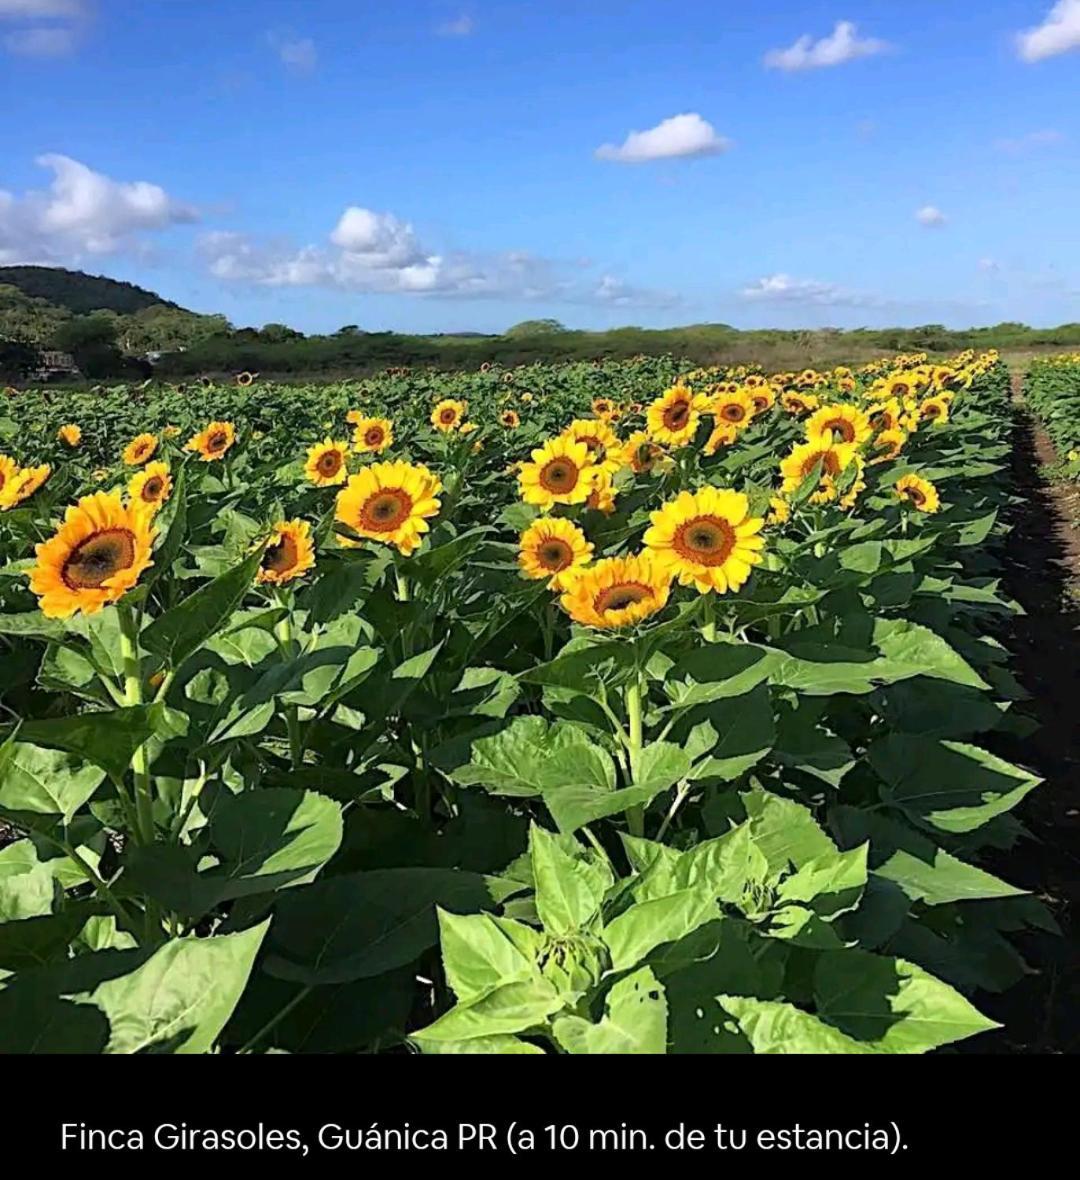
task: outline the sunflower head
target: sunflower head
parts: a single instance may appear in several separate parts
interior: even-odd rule
[[[900,499],[918,511],[926,513],[936,513],[940,508],[940,497],[937,489],[933,483],[914,474],[908,474],[897,480],[894,486],[895,493]]]
[[[353,449],[359,453],[380,454],[392,445],[394,436],[391,420],[384,418],[375,418],[361,416],[354,420]]]
[[[792,391],[782,393],[780,400],[782,408],[790,414],[798,416],[808,413],[818,408],[819,402],[817,397],[811,393]]]
[[[734,444],[739,437],[739,428],[732,424],[718,420],[703,448],[705,454],[713,457],[721,448]]]
[[[168,465],[164,462],[156,461],[146,465],[144,469],[133,476],[128,486],[128,493],[132,502],[144,504],[150,512],[156,512],[171,496],[173,484]]]
[[[0,505],[9,506],[7,502],[11,495],[20,471],[18,464],[10,457],[6,455],[0,455]]]
[[[72,448],[77,447],[81,441],[82,435],[81,427],[76,424],[69,423],[61,426],[58,432],[58,438],[68,446]]]
[[[647,431],[653,439],[668,446],[681,447],[692,441],[697,430],[701,414],[709,408],[709,399],[703,395],[694,393],[687,385],[676,385],[666,391],[649,406],[646,415]]]
[[[822,407],[812,414],[806,424],[806,435],[811,442],[818,442],[828,433],[839,443],[862,445],[871,435],[872,429],[868,415],[856,406],[845,404],[831,404]]]
[[[467,409],[467,402],[453,399],[444,399],[436,404],[431,413],[430,420],[433,427],[442,433],[448,434],[458,429],[464,419]]]
[[[316,486],[322,487],[341,485],[349,477],[346,463],[349,447],[345,441],[335,441],[328,438],[312,446],[308,451],[304,469],[307,479]]]
[[[235,427],[231,422],[221,421],[214,421],[190,439],[184,449],[196,452],[200,455],[201,461],[208,462],[222,458],[235,442]]]
[[[755,414],[759,414],[771,408],[776,403],[776,394],[762,378],[758,385],[750,385],[751,378],[747,378],[747,385],[754,408]]]
[[[748,578],[753,566],[761,562],[764,540],[759,536],[764,520],[750,514],[748,498],[741,492],[708,486],[694,493],[683,491],[672,501],[650,515],[651,524],[642,539],[646,549],[684,585],[693,585],[700,593],[737,591]]]
[[[588,563],[592,559],[593,547],[579,527],[570,521],[561,518],[543,517],[533,522],[520,536],[518,562],[523,576],[532,579],[548,579],[549,588],[561,589],[571,572]]]
[[[575,622],[596,628],[609,629],[631,626],[660,611],[666,604],[670,593],[671,573],[648,553],[635,556],[607,558],[583,569],[575,570],[565,578],[565,588],[560,600],[562,606]]]
[[[789,502],[782,497],[770,497],[769,504],[770,510],[765,521],[766,525],[776,525],[786,523],[791,518],[791,507]]]
[[[251,372],[244,371],[237,374],[235,378],[236,384],[241,387],[247,387],[252,385],[257,375]]]
[[[301,576],[315,565],[314,547],[311,537],[311,525],[304,520],[295,519],[287,521],[279,521],[273,527],[265,548],[256,577],[257,582],[262,584],[281,585]]]
[[[136,584],[141,573],[151,564],[151,548],[156,532],[152,525],[152,514],[136,503],[124,506],[119,490],[110,493],[100,492],[84,497],[67,509],[63,523],[52,538],[36,546],[36,563],[29,573],[30,589],[38,596],[41,610],[47,617],[66,618],[77,612],[92,614],[117,601]]]
[[[616,414],[617,408],[615,404],[611,399],[603,397],[593,399],[591,405],[591,409],[594,416],[605,421],[610,419]]]
[[[939,395],[927,398],[920,403],[917,411],[920,421],[933,423],[935,425],[945,424],[949,418],[949,397]]]
[[[622,448],[622,443],[607,421],[596,419],[579,419],[573,421],[563,432],[562,437],[584,443],[588,449],[590,462],[611,476],[626,464]]]
[[[735,391],[727,391],[715,394],[711,408],[717,424],[724,424],[739,429],[745,428],[751,421],[756,411],[754,397],[750,391],[741,387],[736,387]]]
[[[361,536],[394,546],[407,557],[420,545],[423,536],[430,528],[428,521],[438,513],[440,506],[438,496],[442,489],[441,481],[423,465],[395,461],[372,464],[351,477],[337,496],[336,519]],[[355,544],[351,539],[341,538],[344,544]]]
[[[126,465],[137,466],[141,465],[151,458],[158,446],[158,439],[156,435],[149,433],[144,433],[135,437],[125,448],[123,452],[123,461]]]
[[[873,439],[872,448],[875,456],[870,462],[875,464],[895,460],[901,452],[907,437],[905,433],[898,429],[880,431]]]
[[[781,461],[780,470],[783,477],[782,491],[786,496],[795,493],[820,463],[820,481],[818,489],[810,496],[810,504],[826,503],[836,498],[835,481],[856,457],[855,445],[835,442],[828,431],[816,442],[809,442],[795,446],[789,455]]]
[[[549,441],[531,452],[531,462],[522,464],[518,477],[521,497],[527,503],[548,509],[557,504],[580,504],[586,501],[599,474],[585,442],[564,435]]]
[[[672,463],[661,446],[650,438],[645,431],[637,431],[628,437],[621,448],[626,461],[635,475],[650,474],[670,468]]]

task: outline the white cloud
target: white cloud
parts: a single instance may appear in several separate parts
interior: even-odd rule
[[[887,42],[875,38],[858,36],[855,24],[849,21],[838,21],[831,35],[815,41],[811,35],[803,35],[791,46],[785,49],[772,50],[765,54],[764,62],[767,67],[791,72],[810,69],[832,67],[858,59],[878,55],[889,51],[891,47]]]
[[[43,58],[60,57],[70,54],[75,48],[78,42],[78,34],[75,29],[61,26],[53,27],[38,27],[14,31],[5,35],[3,39],[4,48],[9,52],[19,56]]]
[[[86,7],[82,0],[0,0],[0,19],[33,19],[76,18],[85,14]]]
[[[267,42],[277,55],[286,69],[295,74],[305,74],[313,72],[318,63],[318,51],[312,39],[297,37],[290,34],[272,32],[267,35]]]
[[[931,205],[925,205],[915,212],[915,219],[924,226],[930,228],[942,226],[946,223],[947,219],[941,210],[935,206]]]
[[[625,285],[610,276],[590,280],[569,267],[518,250],[484,254],[464,252],[440,253],[424,247],[411,225],[392,214],[350,205],[342,214],[325,244],[298,247],[287,241],[257,241],[241,233],[211,232],[201,238],[198,248],[211,274],[224,281],[268,287],[317,287],[356,292],[391,293],[450,298],[491,298],[601,303],[611,306],[668,306],[672,297]]]
[[[1017,137],[999,139],[995,141],[995,149],[1011,154],[1019,154],[1029,149],[1056,146],[1064,142],[1066,138],[1064,134],[1059,131],[1051,129],[1043,129]]]
[[[1017,35],[1017,50],[1022,60],[1033,63],[1080,47],[1080,0],[1059,0],[1053,6],[1041,25],[1024,31]]]
[[[847,290],[835,284],[811,280],[796,279],[785,273],[778,273],[760,279],[742,288],[738,294],[747,301],[822,306],[837,306],[862,307],[873,306],[879,302],[874,297],[861,293]]]
[[[631,132],[620,146],[606,144],[596,149],[595,155],[599,159],[625,163],[637,163],[660,159],[718,154],[728,150],[732,144],[729,140],[717,134],[712,125],[696,113],[685,113],[668,118],[649,130]]]
[[[457,17],[441,24],[436,29],[437,34],[444,37],[465,37],[471,35],[475,28],[475,22],[471,15],[463,13]]]
[[[31,191],[18,198],[12,194],[0,192],[0,262],[72,262],[83,256],[111,254],[139,247],[141,234],[198,219],[195,210],[174,200],[160,186],[144,181],[116,181],[67,156],[46,153],[34,161],[54,174],[48,191]]]

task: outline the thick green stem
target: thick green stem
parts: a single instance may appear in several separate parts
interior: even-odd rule
[[[129,605],[122,601],[118,605],[120,628],[120,643],[124,683],[124,703],[128,706],[137,706],[143,704],[143,692],[140,657],[138,651],[138,626],[134,615]],[[143,844],[153,844],[155,836],[153,813],[153,803],[146,746],[144,742],[133,754],[131,764],[133,774],[137,832],[139,842]]]
[[[299,721],[298,706],[294,704],[285,706],[285,714],[290,752],[290,763],[293,769],[297,768],[301,763],[303,755],[303,738]],[[290,661],[295,657],[296,649],[293,631],[290,605],[282,597],[278,600],[287,613],[276,625],[275,632],[285,659]]]
[[[643,742],[642,693],[640,672],[635,670],[633,680],[626,686],[625,701],[628,720],[628,745],[631,785],[638,785],[640,776],[640,759]],[[644,835],[644,806],[638,805],[628,809],[626,814],[631,834],[637,836]]]
[[[701,634],[706,643],[715,643],[717,634],[714,613],[714,602],[712,592],[705,594],[703,607],[704,619]]]

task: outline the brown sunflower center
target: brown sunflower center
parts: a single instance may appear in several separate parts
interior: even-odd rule
[[[372,447],[378,446],[382,444],[384,437],[384,432],[382,427],[369,427],[364,436],[364,441],[367,446]]]
[[[288,572],[296,566],[298,558],[298,549],[295,539],[287,535],[282,535],[275,544],[268,546],[263,555],[261,566],[264,570],[279,574]]]
[[[647,443],[645,443],[635,449],[632,458],[633,469],[637,472],[647,472],[651,470],[657,460],[659,453],[658,449]]]
[[[852,423],[841,416],[836,417],[828,420],[824,423],[824,429],[830,430],[842,441],[849,444],[855,440],[855,429]]]
[[[753,406],[759,411],[768,408],[769,404],[769,399],[766,395],[758,394],[752,398]]]
[[[573,558],[573,551],[567,542],[558,538],[548,538],[539,548],[537,552],[538,561],[546,569],[558,572],[571,565]]]
[[[361,523],[363,528],[376,532],[390,532],[396,530],[408,519],[413,503],[412,498],[401,488],[391,488],[381,490],[370,496],[361,509]]]
[[[901,494],[908,499],[917,507],[922,506],[926,500],[926,496],[919,488],[912,486],[908,486],[903,489]]]
[[[212,433],[208,436],[206,445],[209,452],[215,452],[223,450],[227,446],[228,438],[226,431],[219,430]]]
[[[941,407],[935,403],[927,403],[922,409],[922,416],[925,418],[936,418],[940,416],[941,412]]]
[[[156,501],[161,495],[163,490],[163,479],[159,476],[153,476],[144,483],[141,494],[143,500],[150,502]]]
[[[441,411],[439,415],[440,422],[447,425],[451,424],[457,419],[457,411],[453,408],[446,408]]]
[[[744,407],[736,403],[729,403],[722,408],[721,415],[726,420],[733,423],[738,423],[743,421],[746,416],[746,411]]]
[[[600,614],[621,610],[638,603],[651,599],[653,595],[653,589],[645,583],[627,582],[616,584],[601,591],[594,600],[594,609]]]
[[[714,516],[701,516],[689,520],[678,528],[673,539],[673,546],[682,558],[707,566],[723,565],[734,549],[736,537],[731,524],[725,519]]]
[[[663,415],[663,423],[667,429],[675,431],[683,429],[687,425],[690,415],[690,404],[686,401],[680,400],[665,408]]]
[[[809,475],[820,460],[822,464],[822,475],[837,476],[840,472],[839,460],[835,452],[826,450],[812,453],[804,460],[801,470],[801,474],[804,478]]]
[[[134,564],[136,544],[134,534],[126,528],[111,528],[95,533],[77,545],[63,565],[61,576],[68,588],[73,590],[98,588],[109,578]]]
[[[340,470],[343,462],[341,453],[335,450],[328,451],[321,455],[317,462],[317,468],[320,474],[324,477],[331,477],[337,474]]]
[[[544,489],[555,494],[566,494],[570,492],[576,487],[579,477],[578,467],[569,459],[560,457],[548,461],[541,470],[539,477],[539,482]]]

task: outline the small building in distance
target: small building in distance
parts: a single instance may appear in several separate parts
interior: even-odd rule
[[[41,366],[33,376],[34,380],[44,382],[65,377],[79,377],[81,374],[72,355],[66,352],[55,350],[47,350],[41,353]]]

